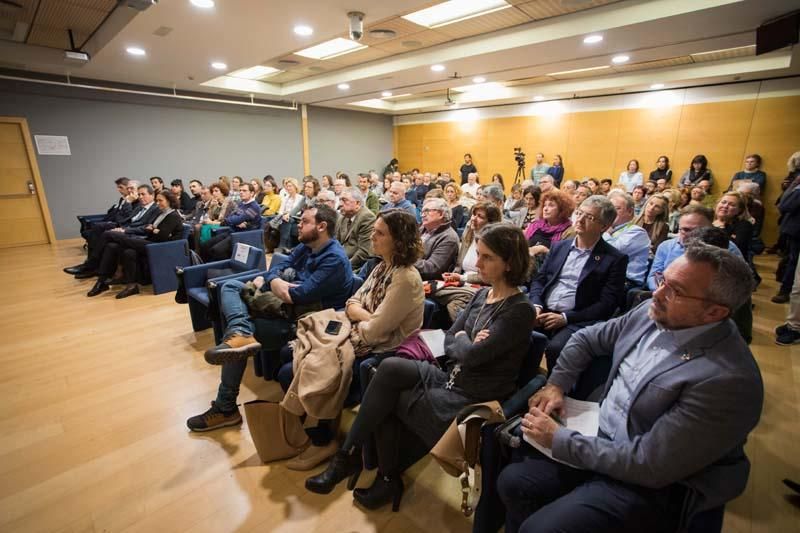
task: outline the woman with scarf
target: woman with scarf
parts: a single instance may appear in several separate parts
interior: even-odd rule
[[[371,238],[374,254],[382,259],[372,271],[358,291],[346,302],[346,314],[352,325],[350,337],[356,356],[356,370],[370,358],[383,359],[392,355],[401,342],[422,325],[424,306],[424,291],[421,277],[414,264],[422,254],[423,250],[415,217],[406,211],[399,209],[391,209],[379,213],[375,222]],[[335,439],[337,426],[336,420],[320,420],[317,426],[305,429],[313,445],[296,457],[287,461],[287,468],[300,471],[311,470],[334,454],[339,446]],[[278,372],[278,380],[284,391],[288,390],[293,378],[292,349],[287,347],[281,353],[284,364]]]
[[[104,249],[98,272],[99,276],[93,288],[86,295],[92,297],[110,289],[109,285],[115,282],[111,279],[117,269],[118,262],[121,262],[123,275],[120,282],[126,284],[125,288],[116,295],[117,300],[139,293],[138,272],[139,256],[145,253],[145,249],[148,244],[156,242],[163,242],[180,239],[183,232],[183,220],[178,211],[179,201],[171,191],[163,190],[156,195],[156,200],[160,213],[152,224],[143,227],[118,232],[113,236]]]
[[[679,181],[679,187],[693,187],[698,185],[703,181],[709,181],[709,191],[713,181],[712,171],[708,167],[708,159],[703,155],[701,154],[696,156],[692,159],[690,167],[681,177]]]
[[[575,207],[574,200],[567,194],[555,188],[541,195],[542,217],[533,221],[526,228],[524,233],[528,243],[530,255],[534,262],[534,273],[543,262],[553,243],[571,236],[573,231],[571,217]]]

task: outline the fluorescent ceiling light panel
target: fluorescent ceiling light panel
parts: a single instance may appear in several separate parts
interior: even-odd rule
[[[505,0],[450,0],[425,9],[411,13],[401,17],[418,25],[430,28],[435,28],[458,22],[511,7]]]
[[[211,64],[212,68],[216,69],[217,70],[225,70],[227,69],[227,65],[223,62],[212,62]]]
[[[630,57],[626,55],[617,55],[619,56],[614,56],[611,61],[615,64],[621,64],[625,63],[629,61]]]
[[[126,52],[131,55],[138,56],[142,56],[146,55],[146,51],[144,49],[137,47],[131,46],[133,47],[130,47],[126,48]]]
[[[564,71],[546,74],[546,76],[551,76],[555,77],[559,76],[572,74],[592,71],[608,69],[610,67],[606,65],[603,66],[593,67]]]
[[[350,85],[346,83],[342,83],[337,86],[339,90],[346,90],[350,89]]]
[[[400,98],[407,97],[412,95],[412,93],[402,93],[404,94],[393,95],[390,97],[386,97],[386,99],[395,99]]]
[[[314,59],[322,60],[329,59],[362,49],[367,47],[367,46],[348,39],[340,38],[336,38],[331,40],[302,50],[294,54]]]
[[[390,91],[383,91],[380,95],[384,98],[388,98],[392,96],[394,94]]]
[[[730,52],[736,50],[743,50],[751,48],[755,48],[756,45],[745,45],[747,46],[736,47],[716,50],[696,53],[691,54],[691,56],[699,56],[706,55],[717,54],[725,52]]]
[[[584,38],[583,41],[584,44],[595,44],[600,42],[604,40],[602,35],[594,34],[596,35],[590,35]]]
[[[484,83],[486,82],[486,78],[481,76],[477,76],[479,77],[475,77],[472,79],[473,83],[479,84]]]
[[[304,25],[298,25],[294,27],[294,33],[300,36],[309,36],[313,34],[313,30],[310,26]]]
[[[665,85],[662,83],[655,83],[657,84],[652,84],[650,87],[651,89],[656,90],[663,89]]]
[[[214,0],[190,0],[191,3],[195,6],[201,8],[210,9],[208,8],[213,8],[215,4]]]
[[[254,80],[262,78],[266,76],[281,72],[280,70],[269,66],[258,65],[253,67],[238,70],[228,74],[228,76],[245,79]]]
[[[352,102],[349,105],[364,107],[379,109],[391,109],[392,107],[387,105],[387,103],[380,99],[370,99],[362,101]]]

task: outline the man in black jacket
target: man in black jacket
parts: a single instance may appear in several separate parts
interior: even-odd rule
[[[596,322],[609,319],[625,299],[624,287],[628,258],[603,240],[602,236],[616,218],[616,211],[612,203],[605,196],[595,195],[585,200],[576,210],[575,238],[556,242],[548,254],[543,265],[531,283],[529,297],[537,312],[535,328],[550,338],[545,353],[549,371],[553,369],[562,349],[574,332]]]
[[[171,181],[171,192],[175,195],[179,202],[179,211],[184,215],[191,214],[195,207],[196,199],[189,195],[184,189],[183,183],[181,179],[175,179]]]

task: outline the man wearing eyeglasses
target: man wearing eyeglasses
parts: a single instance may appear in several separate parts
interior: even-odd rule
[[[684,531],[699,513],[710,510],[720,519],[720,507],[744,491],[749,473],[749,462],[744,452],[745,440],[760,418],[763,401],[763,383],[755,360],[729,317],[732,311],[742,306],[751,294],[749,265],[729,251],[703,243],[693,243],[657,279],[654,297],[621,317],[577,331],[565,348],[545,387],[529,399],[529,411],[522,420],[523,434],[552,451],[552,457],[575,467],[553,461],[532,448],[520,448],[511,464],[501,472],[496,486],[507,510],[506,532],[521,531]],[[564,392],[572,389],[583,371],[601,354],[612,354],[612,367],[602,392],[598,435],[584,435],[557,424],[550,415],[563,413]]]
[[[575,238],[562,240],[554,244],[530,286],[529,297],[537,312],[535,328],[549,337],[545,353],[549,370],[553,369],[563,347],[574,332],[598,321],[609,319],[624,301],[626,273],[628,257],[603,240],[602,236],[618,215],[614,206],[606,196],[594,195],[585,200],[576,210]]]
[[[459,239],[457,234],[450,224],[452,216],[451,210],[443,198],[432,198],[425,201],[421,212],[422,220],[421,238],[424,250],[423,255],[415,264],[423,280],[432,280],[441,279],[443,272],[452,272],[458,253]]]

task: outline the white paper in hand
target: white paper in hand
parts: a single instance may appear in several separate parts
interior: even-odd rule
[[[565,396],[564,407],[567,416],[561,418],[567,428],[578,432],[586,436],[597,436],[599,428],[599,403],[593,402],[576,400]],[[524,440],[543,454],[557,462],[578,468],[566,462],[553,457],[551,449],[543,446],[527,436],[523,434]]]
[[[445,337],[445,332],[442,330],[423,330],[418,333],[420,339],[427,345],[434,358],[442,357],[445,353],[444,343]]]
[[[234,260],[239,263],[246,264],[249,256],[250,249],[251,247],[249,245],[241,243],[237,243],[236,254],[235,252]]]

